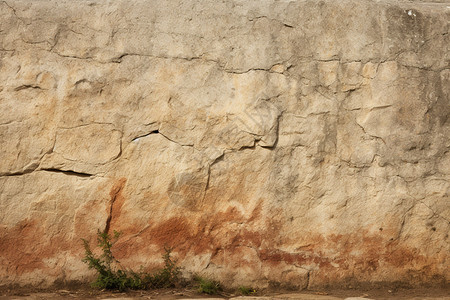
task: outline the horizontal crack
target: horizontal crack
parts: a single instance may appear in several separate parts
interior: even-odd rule
[[[16,87],[14,90],[14,91],[18,91],[26,89],[33,89],[44,90],[44,89],[37,85],[23,85]]]
[[[62,170],[54,168],[46,168],[44,169],[40,169],[40,171],[52,172],[55,173],[62,173],[69,176],[84,177],[90,177],[94,175],[95,174],[91,174],[82,172],[78,172],[70,170]]]
[[[17,172],[5,173],[0,173],[0,177],[9,177],[20,176],[24,175],[29,174],[35,171],[35,169],[30,169],[26,170]]]
[[[131,142],[138,140],[144,137],[148,136],[152,134],[158,134],[159,132],[159,130],[154,130],[148,133],[144,134],[143,134],[132,139]]]

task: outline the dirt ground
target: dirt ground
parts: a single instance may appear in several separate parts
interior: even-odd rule
[[[166,300],[179,299],[228,299],[232,298],[237,299],[274,299],[323,300],[334,300],[350,298],[363,299],[412,299],[416,300],[423,299],[441,299],[450,300],[450,287],[410,289],[399,288],[397,289],[383,289],[381,288],[369,290],[354,289],[338,290],[308,290],[299,292],[287,291],[257,291],[254,295],[244,296],[231,292],[223,292],[218,295],[211,295],[199,294],[195,288],[153,290],[149,291],[130,291],[125,293],[95,290],[88,287],[73,287],[65,289],[61,288],[39,289],[27,287],[0,287],[0,300],[26,299],[35,300],[47,299],[51,300],[62,299],[98,299],[109,300],[113,299],[117,300],[146,299],[162,299]]]

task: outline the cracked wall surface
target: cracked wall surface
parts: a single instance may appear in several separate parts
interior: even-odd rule
[[[0,283],[45,285],[76,280],[89,281],[93,275],[81,261],[83,250],[80,237],[95,241],[97,230],[123,232],[114,252],[124,266],[154,268],[161,266],[164,246],[172,246],[186,277],[196,272],[222,281],[225,285],[278,286],[303,288],[359,282],[406,282],[412,284],[448,282],[450,214],[449,197],[450,167],[450,49],[449,31],[450,7],[443,1],[304,1],[246,0],[130,1],[2,0],[0,10]]]

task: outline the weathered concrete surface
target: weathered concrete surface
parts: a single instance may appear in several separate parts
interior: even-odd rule
[[[311,287],[353,281],[364,282],[403,281],[413,284],[449,280],[449,228],[450,128],[449,7],[445,3],[350,1],[278,1],[270,0],[196,1],[0,1],[0,283],[48,285],[55,281],[88,280],[92,275],[80,261],[84,253],[79,238],[95,238],[96,230],[123,231],[115,253],[126,267],[159,266],[164,245],[173,247],[186,276],[195,272],[216,278],[228,285]]]

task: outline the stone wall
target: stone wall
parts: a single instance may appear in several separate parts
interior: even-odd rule
[[[124,266],[150,269],[161,266],[164,246],[172,246],[186,277],[196,272],[220,280],[227,285],[316,287],[354,282],[384,282],[401,281],[413,284],[449,281],[449,270],[450,94],[449,5],[440,3],[377,1],[193,0],[181,1],[5,0],[0,2],[0,283],[48,285],[57,281],[90,280],[94,274],[80,261],[84,253],[80,238],[95,240],[97,230],[123,231],[114,252]]]

